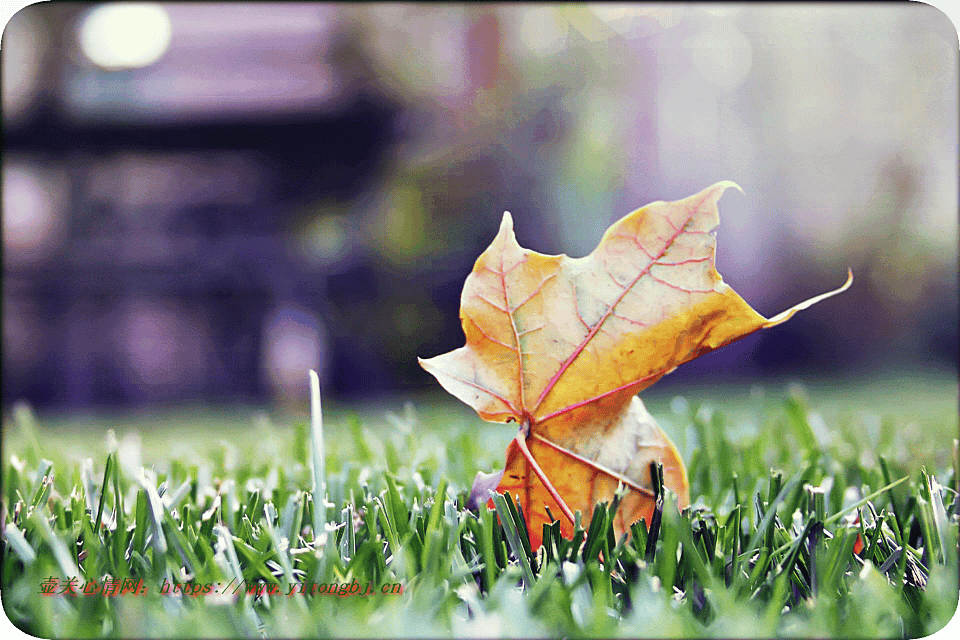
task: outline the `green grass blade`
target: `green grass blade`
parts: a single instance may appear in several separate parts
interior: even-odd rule
[[[20,559],[25,565],[29,565],[36,561],[37,556],[35,552],[24,537],[22,532],[12,523],[6,523],[3,533],[4,538]]]
[[[311,427],[310,434],[313,486],[313,512],[314,518],[313,525],[315,542],[322,546],[326,543],[327,536],[326,527],[327,518],[326,509],[326,488],[325,447],[319,378],[317,372],[311,369],[309,373],[311,413]]]
[[[824,525],[831,524],[838,520],[846,514],[865,505],[869,502],[874,500],[879,496],[907,480],[907,476],[897,480],[870,494],[858,501],[830,516],[824,520]]]
[[[520,563],[525,586],[529,588],[533,585],[535,580],[528,556],[520,539],[518,523],[514,519],[513,515],[507,504],[507,499],[501,494],[497,493],[493,495],[494,504],[505,534],[507,542]]]

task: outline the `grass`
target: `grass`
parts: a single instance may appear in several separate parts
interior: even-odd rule
[[[29,409],[20,405],[6,423],[3,468],[2,600],[7,616],[31,635],[46,637],[570,636],[631,637],[922,637],[943,627],[956,610],[958,512],[955,407],[919,415],[870,414],[794,388],[785,394],[770,393],[722,410],[680,398],[652,400],[649,407],[676,441],[686,461],[694,505],[679,513],[669,492],[658,491],[658,508],[651,523],[634,525],[630,538],[614,539],[612,524],[616,504],[596,506],[588,528],[578,527],[572,541],[560,537],[558,525],[544,528],[544,547],[531,549],[522,512],[509,497],[497,497],[495,509],[474,513],[463,508],[475,471],[497,468],[513,429],[479,424],[477,419],[426,406],[421,418],[412,409],[388,418],[332,412],[326,430],[326,537],[316,535],[310,425],[303,419],[286,428],[262,416],[244,426],[213,430],[185,421],[160,434],[116,420],[108,432],[78,434],[39,426]],[[82,587],[109,577],[146,590],[143,595],[40,595],[41,584],[50,577]],[[322,585],[322,593],[286,593],[301,584]],[[356,585],[372,595],[327,595]],[[188,593],[161,594],[176,583]]]

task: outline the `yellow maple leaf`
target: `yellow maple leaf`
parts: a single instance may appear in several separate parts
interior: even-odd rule
[[[560,525],[566,536],[572,529],[572,511],[579,509],[588,523],[594,503],[612,498],[619,482],[631,489],[621,504],[614,527],[618,535],[640,518],[648,519],[653,507],[650,462],[663,463],[665,485],[677,493],[681,507],[689,502],[686,474],[677,451],[636,395],[679,365],[751,333],[784,322],[795,313],[850,287],[852,273],[842,287],[806,301],[768,319],[756,312],[722,280],[715,267],[715,229],[719,221],[717,202],[727,187],[740,188],[728,180],[678,202],[654,202],[623,217],[606,231],[595,250],[586,257],[548,256],[520,247],[515,238],[510,213],[505,213],[498,235],[479,257],[463,288],[460,315],[467,345],[419,363],[449,392],[475,409],[483,419],[496,422],[517,421],[521,430],[508,448],[506,465],[496,490],[516,494],[527,520],[532,544],[539,546],[542,523],[551,522],[545,508],[557,509],[567,517]]]

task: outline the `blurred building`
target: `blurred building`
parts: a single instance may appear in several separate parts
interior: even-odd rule
[[[726,281],[767,316],[841,283],[849,266],[857,277],[853,290],[788,322],[684,366],[670,379],[793,372],[869,373],[891,368],[957,367],[957,40],[948,20],[925,5],[562,5],[237,3],[105,4],[43,3],[16,14],[3,35],[3,399],[69,407],[166,402],[288,402],[305,397],[306,367],[321,369],[326,392],[342,398],[432,385],[415,361],[462,345],[458,311],[462,281],[510,209],[521,244],[545,253],[586,254],[612,221],[650,200],[683,198],[720,179],[734,179],[746,192],[722,199],[717,264]]]
[[[369,187],[396,139],[397,105],[351,57],[352,42],[340,40],[336,8],[313,5],[169,5],[147,14],[110,14],[117,6],[35,5],[15,16],[4,36],[4,399],[26,396],[36,403],[76,406],[167,400],[264,400],[286,383],[283,353],[265,345],[306,333],[314,336],[296,361],[301,374],[329,359],[317,341],[324,330],[320,310],[346,296],[374,300],[376,293],[363,283],[363,257],[317,267],[298,258],[292,238],[304,221],[303,207],[319,198],[346,203]],[[136,59],[137,47],[155,37],[158,21],[167,20],[170,34],[154,62]],[[314,314],[294,314],[279,324],[270,319],[296,303],[314,308]],[[109,20],[118,20],[133,33],[123,35]]]

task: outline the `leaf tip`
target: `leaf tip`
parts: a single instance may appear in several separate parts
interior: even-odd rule
[[[852,286],[853,280],[853,276],[852,269],[848,267],[848,275],[847,279],[844,284],[835,290],[822,295],[829,296],[844,292]]]
[[[426,371],[433,373],[432,369],[432,365],[431,361],[435,358],[422,358],[418,356],[417,359],[418,364]]]
[[[791,318],[796,312],[806,309],[821,301],[841,293],[849,289],[853,282],[853,278],[852,269],[848,268],[848,277],[844,284],[838,288],[819,295],[809,299],[769,319],[763,326],[763,328],[769,328],[775,326],[784,322]]]
[[[516,238],[513,225],[513,219],[510,211],[504,211],[500,226],[491,247],[498,246],[502,248],[507,246],[516,245]]]
[[[745,195],[744,191],[738,184],[733,181],[729,180],[725,180],[717,183],[712,188],[720,188],[724,191],[729,188],[733,188],[740,192],[743,195]]]

